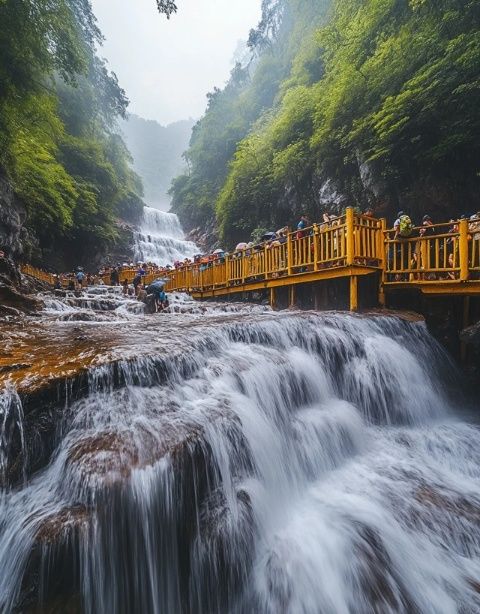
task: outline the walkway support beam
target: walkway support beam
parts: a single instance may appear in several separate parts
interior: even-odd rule
[[[389,256],[388,249],[389,251],[388,243],[385,242],[387,227],[387,222],[386,218],[381,218],[380,222],[381,224],[381,232],[377,234],[377,239],[378,243],[377,247],[377,251],[381,258],[381,267],[378,300],[380,307],[385,307],[386,303],[385,289],[386,273],[385,274]]]
[[[354,312],[358,310],[358,276],[354,275],[350,277],[350,311]]]
[[[289,308],[294,308],[296,305],[296,286],[294,285],[290,285],[288,291],[289,289]]]
[[[273,287],[271,287],[270,290],[270,300],[269,298],[270,307],[274,310],[275,310],[276,304],[276,289]]]

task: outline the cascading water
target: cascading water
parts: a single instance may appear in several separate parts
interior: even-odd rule
[[[193,257],[199,251],[193,242],[185,241],[184,234],[177,216],[172,213],[164,212],[151,207],[145,207],[140,231],[135,234],[135,255],[136,261],[152,262],[162,266]]]
[[[368,614],[372,612],[480,612],[480,455],[477,426],[459,417],[447,398],[453,367],[422,325],[393,318],[364,318],[338,314],[265,314],[216,321],[214,326],[188,323],[175,334],[164,333],[175,314],[164,315],[158,332],[165,340],[162,354],[90,370],[85,397],[67,404],[49,464],[14,489],[5,489],[0,500],[0,611],[73,611],[99,613]]]

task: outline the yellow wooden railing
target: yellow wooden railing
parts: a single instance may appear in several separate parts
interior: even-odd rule
[[[40,281],[44,282],[53,286],[54,285],[55,277],[54,275],[32,266],[28,264],[24,264],[20,266],[21,273],[28,275]]]
[[[234,253],[208,263],[191,264],[172,271],[167,286],[168,291],[204,292],[262,281],[284,278],[287,284],[289,278],[300,277],[306,273],[319,272],[329,269],[359,265],[377,268],[382,267],[383,247],[381,241],[382,221],[373,218],[355,214],[353,209],[347,209],[346,214],[329,223],[313,226],[300,231],[289,233],[284,240],[257,246]]]
[[[356,294],[357,276],[378,270],[382,272],[383,287],[387,288],[396,284],[443,284],[447,282],[463,282],[480,280],[480,229],[464,220],[455,223],[437,224],[426,229],[426,233],[422,237],[423,228],[416,228],[409,238],[394,238],[395,232],[386,228],[386,221],[357,214],[349,207],[345,214],[327,223],[314,225],[301,231],[292,232],[272,243],[260,245],[220,257],[204,257],[200,263],[183,265],[173,270],[149,270],[142,281],[146,285],[159,278],[167,279],[166,290],[211,295],[217,291],[234,292],[247,286],[264,288],[343,276],[351,278],[351,294]],[[53,285],[55,279],[53,275],[24,264],[22,272]],[[126,279],[131,284],[138,269],[126,268],[119,271],[120,283]],[[110,282],[110,271],[100,277],[107,286]],[[61,281],[65,285],[71,281],[67,278]]]
[[[462,282],[479,279],[480,265],[480,227],[477,231],[470,229],[467,219],[455,223],[439,224],[426,228],[426,233],[422,236],[422,232],[425,228],[416,228],[410,238],[401,238],[394,240],[394,230],[384,230],[384,240],[385,284],[423,282],[445,282],[458,281]]]

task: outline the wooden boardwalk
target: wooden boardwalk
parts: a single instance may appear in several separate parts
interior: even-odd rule
[[[386,293],[408,289],[416,289],[426,294],[437,295],[457,294],[467,296],[480,295],[480,229],[473,229],[466,219],[454,224],[438,224],[428,229],[428,234],[421,236],[420,229],[415,229],[410,238],[394,239],[394,231],[386,229],[386,221],[357,214],[349,207],[344,215],[328,223],[314,225],[301,231],[290,233],[280,240],[222,256],[206,258],[200,263],[183,265],[173,270],[149,272],[145,278],[146,285],[159,277],[167,279],[166,290],[190,293],[194,298],[203,299],[249,292],[269,290],[271,304],[275,303],[276,288],[289,287],[289,303],[294,304],[295,288],[300,284],[308,284],[342,278],[349,279],[350,310],[358,309],[358,281],[360,277],[375,275],[378,279],[378,302],[383,306]],[[23,272],[53,284],[53,276],[28,266],[23,266]],[[133,281],[135,270],[127,269],[120,272],[120,280]],[[109,275],[104,275],[103,282],[109,284]]]

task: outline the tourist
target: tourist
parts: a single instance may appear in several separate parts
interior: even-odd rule
[[[308,217],[306,215],[302,215],[297,225],[297,231],[296,238],[298,239],[302,239],[305,235],[305,230],[310,224]]]
[[[397,258],[396,265],[396,270],[406,271],[402,276],[398,272],[395,277],[395,281],[408,281],[409,276],[408,272],[410,267],[410,263],[414,258],[414,246],[409,250],[409,245],[407,242],[403,243],[401,241],[407,241],[412,237],[414,226],[408,214],[403,211],[399,211],[394,224],[394,239],[397,243],[394,248]],[[412,253],[409,257],[409,251]]]
[[[118,286],[120,282],[118,267],[114,267],[111,272],[110,275],[110,280],[111,286]]]
[[[122,284],[122,291],[124,296],[126,296],[128,295],[129,287],[129,283],[127,278],[125,278]]]
[[[470,254],[469,256],[470,266],[478,269],[480,266],[480,211],[470,217],[469,230],[470,233],[469,238],[471,242],[470,249],[469,247]],[[478,271],[473,273],[474,278],[477,280],[480,274]]]
[[[160,292],[156,294],[156,299],[157,311],[163,312],[164,311],[169,307],[169,304],[167,295],[163,287]]]
[[[80,291],[83,287],[83,283],[85,276],[83,269],[79,268],[75,276],[77,284],[78,289],[80,289]]]
[[[455,266],[455,256],[453,252],[448,254],[448,269],[450,269],[447,274],[447,279],[451,280],[455,280],[458,279],[458,273],[453,269],[457,268]]]
[[[138,270],[133,280],[133,284],[135,296],[137,296],[139,287],[142,283],[142,276]]]
[[[425,279],[432,280],[436,279],[436,274],[430,270],[433,269],[437,269],[441,262],[441,258],[439,258],[439,263],[436,262],[436,246],[434,240],[426,240],[421,242],[421,261],[420,265],[423,270],[428,272],[425,275]],[[422,225],[419,232],[420,239],[427,239],[435,234],[435,228],[431,218],[429,215],[425,215],[422,220]],[[441,256],[440,251],[438,256]]]

